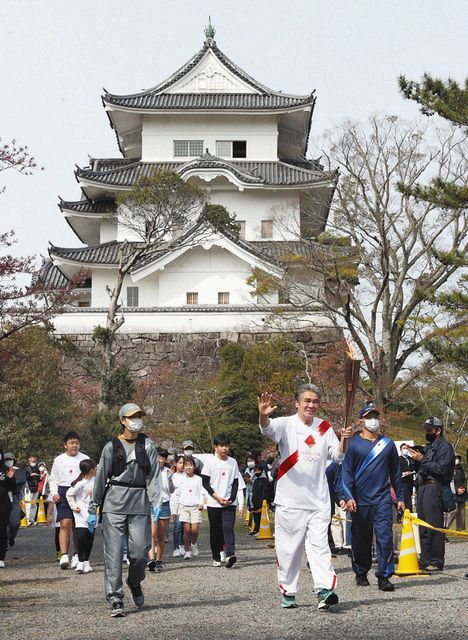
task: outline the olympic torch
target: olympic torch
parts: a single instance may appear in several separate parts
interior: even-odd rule
[[[356,351],[351,343],[347,341],[348,349],[346,353],[345,368],[345,388],[346,398],[345,419],[345,423],[344,427],[347,428],[351,421],[352,412],[355,395],[359,379],[359,375],[361,360],[358,359]]]

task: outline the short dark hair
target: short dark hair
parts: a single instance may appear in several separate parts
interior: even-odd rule
[[[66,433],[63,438],[63,443],[65,443],[70,440],[75,439],[79,440],[81,443],[81,437],[79,433],[75,431],[70,431]]]
[[[184,457],[184,466],[188,463],[194,465],[192,466],[196,469],[197,467],[195,459],[193,457],[187,456],[189,457]]]
[[[230,445],[230,437],[228,434],[224,433],[218,433],[213,439],[213,445],[218,446],[216,445],[226,446]]]
[[[406,442],[402,442],[400,445],[400,449],[404,446],[408,447],[408,444]]]
[[[169,454],[168,453],[167,449],[162,448],[158,448],[158,455],[164,458],[167,458]]]
[[[184,464],[185,462],[186,457],[182,454],[178,454],[175,458],[175,463],[177,463],[182,459],[184,460]]]

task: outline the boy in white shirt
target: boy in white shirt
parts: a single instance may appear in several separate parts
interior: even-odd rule
[[[61,557],[59,565],[61,569],[68,569],[70,562],[68,554],[70,539],[70,535],[74,530],[74,516],[66,498],[66,493],[72,482],[77,478],[80,473],[79,465],[81,461],[90,457],[80,452],[81,441],[78,433],[73,430],[65,434],[63,441],[65,452],[55,458],[53,464],[49,480],[50,488],[50,493],[57,509],[56,521],[60,523],[60,532],[59,537]],[[72,568],[75,568],[78,561],[78,557],[75,553],[72,560]],[[77,549],[75,540],[75,550]]]
[[[185,460],[184,469],[185,475],[181,477],[178,485],[173,495],[174,510],[183,526],[184,554],[184,559],[190,559],[192,556],[197,557],[199,553],[198,544],[197,544],[199,529],[199,525],[202,520],[201,513],[203,509],[205,492],[203,488],[201,476],[195,475],[196,464],[194,459],[190,457]]]
[[[236,460],[228,456],[230,441],[228,434],[220,433],[213,439],[214,455],[207,458],[202,470],[202,477],[203,487],[208,494],[207,507],[210,526],[210,543],[213,560],[213,566],[221,566],[221,554],[225,546],[226,562],[226,568],[231,568],[237,560],[235,553],[235,543],[234,526],[237,508],[241,516],[243,508],[243,502],[239,492],[240,485],[243,483]]]

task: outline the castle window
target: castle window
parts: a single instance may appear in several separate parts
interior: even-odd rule
[[[218,157],[231,158],[246,158],[247,156],[246,149],[247,141],[232,141],[220,140],[216,142],[216,154]]]
[[[140,130],[135,130],[123,134],[122,137],[122,142],[124,147],[126,148],[130,147],[135,146],[139,143],[140,139]]]
[[[174,157],[198,157],[203,155],[203,140],[173,140],[174,148]]]
[[[137,287],[127,287],[127,307],[138,307],[139,305],[139,288]]]
[[[218,304],[221,305],[228,305],[229,303],[229,292],[218,292]]]
[[[236,222],[239,226],[239,237],[242,241],[243,240],[245,239],[245,235],[246,221],[244,220],[236,220]]]
[[[198,303],[198,292],[188,292],[187,291],[186,296],[187,305],[197,305]]]
[[[262,220],[261,223],[261,237],[264,238],[272,238],[273,236],[273,220]]]

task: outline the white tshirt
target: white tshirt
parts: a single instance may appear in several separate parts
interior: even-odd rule
[[[330,510],[330,500],[328,483],[326,477],[326,468],[329,458],[341,464],[345,454],[338,451],[339,440],[328,422],[319,418],[314,418],[311,425],[307,425],[296,415],[271,419],[268,426],[264,428],[260,427],[261,431],[279,445],[281,455],[275,499],[275,504],[301,509],[316,510]]]
[[[54,460],[49,480],[50,492],[53,495],[57,495],[59,486],[66,487],[70,487],[71,484],[80,474],[79,464],[82,460],[89,459],[88,455],[78,452],[75,456],[71,456],[66,453],[57,456]]]
[[[178,480],[178,485],[173,495],[174,497],[174,506],[176,514],[178,506],[190,507],[202,505],[204,501],[204,497],[206,493],[203,488],[201,476],[195,475],[191,477],[184,475],[181,480]]]
[[[186,476],[185,472],[180,473],[176,471],[172,474],[171,479],[175,490],[180,486],[181,480]],[[175,505],[175,492],[173,492],[170,497],[170,507],[171,515],[177,514],[177,508]]]
[[[73,509],[79,506],[80,510],[79,514],[74,511],[74,518],[76,527],[86,528],[87,526],[88,508],[93,492],[95,477],[87,480],[83,479],[67,490],[66,496],[70,506]]]
[[[225,460],[220,459],[215,455],[210,455],[204,463],[202,474],[210,477],[210,484],[216,494],[225,499],[230,499],[232,486],[235,479],[239,480],[239,487],[244,486],[242,478],[240,474],[237,462],[234,458],[229,457]],[[222,508],[220,504],[208,494],[207,499],[207,505],[210,507],[217,507]],[[238,495],[232,504],[238,506]]]
[[[174,486],[172,480],[172,476],[176,474],[171,474],[166,466],[161,469],[162,489],[162,503],[170,501],[171,495],[174,489]]]

